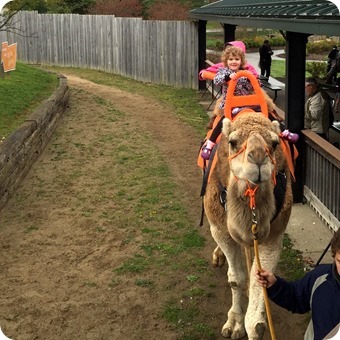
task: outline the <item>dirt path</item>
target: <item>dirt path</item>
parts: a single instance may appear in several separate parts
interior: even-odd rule
[[[200,209],[199,195],[201,180],[199,171],[196,166],[196,153],[187,150],[197,150],[200,136],[177,120],[168,108],[158,102],[108,86],[98,85],[70,74],[66,74],[72,92],[70,108],[45,151],[33,167],[16,194],[0,214],[1,274],[0,325],[5,334],[14,340],[41,339],[177,339],[181,336],[159,316],[159,308],[165,297],[139,289],[133,282],[127,282],[123,288],[101,284],[92,288],[94,282],[108,283],[112,278],[112,269],[135,250],[133,245],[127,246],[123,241],[125,236],[118,226],[113,233],[102,235],[97,231],[106,226],[99,223],[100,212],[107,208],[112,209],[112,202],[100,199],[97,192],[106,188],[98,188],[98,179],[94,175],[107,166],[108,156],[117,140],[102,145],[98,140],[99,135],[104,137],[116,127],[108,123],[98,103],[102,100],[108,101],[118,110],[124,112],[126,123],[148,132],[153,142],[167,161],[173,177],[180,185],[192,220],[198,220]],[[207,268],[207,276],[214,290],[210,305],[202,305],[207,317],[206,321],[219,335],[230,300],[230,293],[226,283],[225,270],[214,270]],[[292,318],[290,314],[273,306],[274,319],[278,339],[302,339],[304,317]],[[206,225],[199,231],[208,240],[202,256],[209,260],[214,245],[209,234],[209,230]],[[81,203],[89,200],[92,206],[85,209]],[[116,125],[117,135],[125,128]],[[173,277],[167,281],[178,282],[180,278]],[[185,147],[179,147],[179,141],[185,141]],[[70,174],[65,181],[64,173]]]

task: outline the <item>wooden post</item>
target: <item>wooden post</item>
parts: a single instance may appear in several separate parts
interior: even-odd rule
[[[292,32],[287,32],[286,35],[287,39],[286,52],[286,78],[287,80],[285,97],[286,103],[286,125],[291,132],[298,133],[300,134],[300,138],[296,145],[299,152],[299,156],[296,161],[295,172],[296,181],[292,185],[293,190],[294,202],[298,203],[303,201],[303,162],[304,158],[303,145],[303,139],[300,131],[304,128],[304,114],[305,92],[305,74],[306,52],[306,46],[308,39],[308,34]]]
[[[199,67],[199,71],[205,68],[206,68],[205,59],[206,61],[206,27],[207,21],[198,20],[198,53],[199,61],[198,59]],[[204,81],[199,80],[199,90],[205,90],[206,88],[206,82]]]
[[[235,37],[236,25],[226,24],[223,25],[224,31],[224,44],[231,41],[235,41]]]
[[[0,69],[0,76],[3,80],[5,76],[5,73],[3,68],[3,64],[1,61],[1,63],[0,66],[1,64]]]

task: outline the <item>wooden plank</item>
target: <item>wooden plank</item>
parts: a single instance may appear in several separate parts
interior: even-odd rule
[[[215,64],[213,62],[209,60],[205,60],[205,62],[208,66],[212,66]]]
[[[338,219],[332,214],[329,210],[317,197],[309,188],[305,186],[304,189],[304,195],[306,198],[308,203],[315,211],[319,216],[327,225],[329,227],[335,231],[337,230],[339,223]]]

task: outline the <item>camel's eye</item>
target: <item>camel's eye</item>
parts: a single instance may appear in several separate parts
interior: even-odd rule
[[[271,150],[274,152],[279,144],[279,138],[277,134],[273,132],[270,133],[271,137]],[[267,145],[270,146],[270,144]]]
[[[230,136],[229,141],[229,145],[230,143],[231,148],[235,149],[237,146],[237,140],[235,136]]]
[[[272,143],[272,147],[273,151],[275,151],[279,143],[279,141],[278,140],[274,140]]]

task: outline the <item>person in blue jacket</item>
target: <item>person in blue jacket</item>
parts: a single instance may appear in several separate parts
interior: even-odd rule
[[[267,288],[269,298],[278,305],[294,313],[298,313],[302,314],[311,311],[311,320],[304,336],[304,340],[322,340],[333,330],[339,326],[340,320],[340,228],[334,234],[331,240],[331,251],[334,262],[331,264],[323,264],[318,266],[299,280],[292,282],[288,282],[283,279],[264,269],[255,273],[256,281],[262,286]]]

